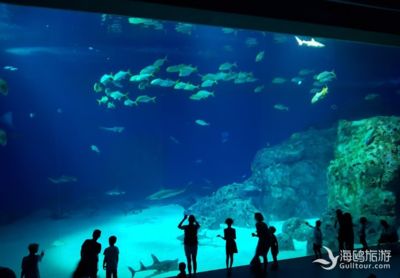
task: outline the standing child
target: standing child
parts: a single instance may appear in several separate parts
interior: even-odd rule
[[[276,228],[272,226],[269,227],[270,236],[271,248],[271,252],[273,259],[273,263],[271,267],[272,270],[274,270],[278,269],[278,265],[277,256],[279,252],[278,242],[276,236],[275,237]]]
[[[103,269],[106,270],[106,278],[117,278],[117,271],[119,256],[119,249],[115,245],[117,238],[116,236],[113,236],[109,237],[109,244],[110,246],[105,249],[104,252]]]
[[[236,242],[236,231],[233,227],[232,229],[233,222],[234,222],[232,218],[228,218],[224,221],[228,227],[224,230],[224,236],[218,235],[218,236],[226,241],[226,267],[229,273],[230,271],[231,273],[233,263],[233,259],[234,253],[238,253]]]
[[[323,239],[321,229],[320,230],[321,225],[321,221],[319,220],[318,219],[315,223],[315,227],[314,227],[307,222],[305,222],[306,225],[314,229],[313,236],[313,248],[315,255],[316,259],[322,258],[322,251],[321,253],[322,243]]]
[[[366,232],[367,218],[365,217],[361,217],[360,220],[360,228],[359,235],[360,243],[361,243],[363,247],[362,250],[365,251],[368,249],[368,245],[366,239]]]
[[[185,278],[187,277],[186,272],[186,264],[184,262],[180,262],[182,263],[179,263],[179,271],[180,271],[178,275],[177,274],[177,278]]]
[[[22,267],[21,278],[40,278],[39,268],[38,265],[44,256],[44,252],[42,251],[40,255],[37,255],[37,254],[39,250],[39,244],[35,243],[33,243],[28,246],[29,254],[29,255],[24,257],[22,261]]]

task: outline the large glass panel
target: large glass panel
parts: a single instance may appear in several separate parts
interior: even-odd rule
[[[0,239],[0,263],[19,272],[29,243],[38,243],[46,254],[39,266],[42,277],[70,277],[80,258],[81,244],[97,229],[102,230],[99,277],[105,277],[101,265],[109,237],[115,234],[120,252],[119,277],[143,277],[154,274],[164,277],[176,275],[178,261],[185,261],[184,232],[177,227],[184,214],[194,214],[201,226],[198,232],[198,272],[225,267],[225,242],[216,235],[224,235],[225,218],[232,217],[236,231],[238,252],[235,256],[235,265],[249,264],[256,247],[254,212],[261,212],[269,226],[274,226],[280,247],[279,259],[298,257],[313,253],[314,233],[312,227],[317,219],[322,220],[323,245],[337,251],[336,208],[353,215],[355,247],[361,247],[358,234],[360,217],[367,217],[366,236],[369,245],[376,244],[381,234],[381,219],[396,227],[399,220],[400,114],[400,52],[398,48],[319,38],[193,24],[113,15],[0,5]]]

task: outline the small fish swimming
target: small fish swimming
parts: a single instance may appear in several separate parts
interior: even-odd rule
[[[169,136],[169,138],[172,142],[176,144],[180,144],[180,141],[173,136]]]
[[[101,83],[96,82],[93,86],[93,90],[97,93],[101,92],[103,91],[103,87]]]
[[[291,83],[292,82],[298,85],[301,85],[304,80],[304,78],[300,77],[294,77],[291,79]]]
[[[265,52],[263,51],[261,51],[256,55],[255,62],[261,62],[264,58]]]
[[[164,58],[158,59],[153,63],[153,66],[158,68],[162,67],[167,60],[168,60],[166,55]]]
[[[238,66],[236,62],[234,63],[224,62],[226,63],[224,63],[219,66],[219,70],[222,71],[229,71],[233,69],[233,68],[237,68]]]
[[[282,111],[289,111],[289,107],[285,105],[281,104],[276,104],[272,107],[274,107],[274,109]]]
[[[264,85],[259,85],[261,86],[257,86],[254,90],[254,93],[259,93],[263,91],[265,87]]]
[[[336,79],[336,75],[334,71],[334,70],[330,71],[324,71],[314,76],[314,79],[321,83],[326,83],[332,81],[334,79]]]
[[[156,20],[143,18],[135,17],[130,17],[128,20],[129,23],[135,25],[141,26],[145,28],[149,28],[150,27],[154,29],[155,30],[161,30],[164,28],[162,23],[161,22]]]
[[[156,192],[146,197],[147,200],[155,201],[156,200],[161,200],[171,198],[184,193],[186,190],[186,188],[182,189],[163,189]]]
[[[122,126],[106,127],[100,126],[99,129],[101,130],[117,133],[122,133],[125,129],[126,128]]]
[[[315,94],[311,100],[312,105],[313,104],[321,100],[326,97],[326,96],[328,93],[328,87],[326,86],[324,87],[323,87],[320,91]]]
[[[204,80],[201,85],[201,87],[205,88],[206,87],[210,87],[218,83],[217,82],[216,80]]]
[[[109,95],[112,99],[120,101],[118,100],[120,100],[125,97],[127,97],[128,93],[124,94],[119,91],[116,91],[109,93]]]
[[[160,69],[160,67],[152,65],[149,65],[142,69],[139,73],[139,75],[144,75],[149,74],[154,76]]]
[[[237,34],[237,30],[236,30],[232,28],[222,28],[222,32],[226,34],[232,34],[236,35]]]
[[[201,90],[199,91],[195,94],[191,95],[189,98],[192,100],[197,100],[195,101],[205,99],[211,96],[215,97],[214,92],[210,92],[205,90]]]
[[[139,105],[139,103],[148,103],[152,102],[155,103],[156,101],[156,97],[151,97],[147,95],[140,95],[142,96],[138,96],[135,101],[134,100],[135,105]]]
[[[127,71],[122,71],[122,70],[118,72],[113,76],[113,81],[118,82],[123,80],[129,77],[131,74],[129,70]]]
[[[299,46],[305,45],[305,46],[309,47],[320,48],[325,47],[325,45],[317,41],[313,38],[310,40],[302,40],[297,36],[295,36],[295,38]]]
[[[161,87],[171,87],[176,86],[174,85],[178,82],[168,79],[162,79],[158,78],[153,80],[149,83],[152,85],[157,85]]]
[[[106,86],[106,85],[110,84],[113,80],[113,75],[111,74],[104,74],[100,79],[100,83]]]
[[[272,83],[275,84],[283,84],[287,82],[288,81],[284,78],[280,77],[275,77],[274,79],[273,77]]]
[[[100,152],[99,148],[95,145],[91,145],[90,148],[92,151],[98,154],[100,154]]]
[[[152,77],[153,77],[153,74],[149,73],[145,73],[137,75],[132,75],[129,80],[129,81],[134,82],[139,82],[146,81]]]
[[[130,99],[129,98],[125,100],[124,103],[125,106],[132,107],[134,105],[136,105],[136,103]]]
[[[107,96],[103,96],[99,99],[97,99],[97,101],[99,105],[104,104],[106,104],[108,102],[109,98]]]
[[[6,70],[13,71],[17,71],[18,69],[18,68],[11,66],[4,66],[3,69]]]
[[[375,93],[370,93],[372,94],[367,94],[364,98],[364,100],[369,101],[375,100],[376,99],[380,97],[380,95]]]
[[[110,109],[115,109],[116,107],[114,103],[110,102],[108,103],[107,104],[107,108]]]
[[[253,37],[250,37],[246,39],[245,42],[246,46],[249,47],[254,47],[258,45],[258,41],[257,39]]]
[[[190,64],[189,66],[183,67],[179,70],[179,76],[182,77],[186,77],[192,74],[193,73],[198,71],[197,67],[192,67]]]
[[[211,125],[207,122],[201,119],[197,119],[196,121],[195,119],[195,123],[201,126],[207,126]]]

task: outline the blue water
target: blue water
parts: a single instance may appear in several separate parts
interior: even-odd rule
[[[294,133],[312,128],[325,128],[333,126],[340,119],[352,120],[379,115],[399,115],[400,63],[400,52],[399,48],[325,39],[320,40],[327,46],[320,49],[297,45],[293,35],[287,35],[287,42],[275,43],[273,33],[241,30],[236,34],[224,34],[220,27],[196,25],[191,35],[175,32],[175,22],[163,22],[164,30],[160,31],[129,24],[127,17],[111,16],[103,22],[100,14],[52,10],[2,5],[0,11],[0,77],[8,82],[9,96],[0,96],[0,114],[12,111],[14,119],[13,127],[1,125],[8,135],[8,145],[0,148],[0,209],[16,218],[22,217],[37,209],[51,209],[61,204],[66,207],[94,200],[104,200],[104,192],[116,187],[127,192],[121,200],[140,200],[162,188],[186,188],[198,195],[205,195],[220,186],[242,180],[251,174],[250,165],[257,151],[263,147],[280,143]],[[156,77],[178,80],[177,75],[165,72],[167,66],[183,63],[197,66],[200,74],[217,73],[219,65],[225,62],[236,62],[239,66],[237,70],[253,72],[258,82],[235,85],[232,81],[222,82],[210,89],[216,96],[197,102],[189,99],[191,92],[151,86],[142,92],[132,85],[122,88],[133,96],[144,94],[157,97],[156,103],[144,104],[137,107],[126,107],[120,103],[113,111],[97,104],[98,95],[93,90],[93,85],[104,74],[130,69],[135,75],[144,67],[166,56],[168,60]],[[314,105],[310,104],[313,75],[326,70],[334,70],[338,77],[330,83],[327,97]],[[48,177],[57,177],[63,175],[77,176],[77,182],[58,187],[48,181]],[[303,68],[314,70],[300,86],[289,81]],[[44,47],[46,52],[33,52],[26,55],[9,53],[6,49]],[[102,131],[99,127],[125,126],[125,131],[120,134]],[[196,74],[179,80],[199,84],[201,78]],[[244,42],[250,37],[256,38],[260,45],[248,48]],[[271,84],[274,77],[283,77],[290,80],[282,85]],[[259,63],[254,62],[256,53],[265,50],[265,59]],[[207,128],[194,124],[195,119],[203,119],[211,124]],[[277,111],[272,105],[281,103],[289,107],[289,111]],[[381,94],[374,101],[365,101],[364,96],[371,93]],[[265,85],[264,91],[257,94],[252,91],[259,85]],[[97,154],[90,150],[91,145],[97,145],[102,153]],[[9,71],[2,68],[8,65],[18,67],[18,71]],[[223,49],[223,45],[231,45],[232,53]],[[179,144],[171,140],[171,136],[178,140]]]

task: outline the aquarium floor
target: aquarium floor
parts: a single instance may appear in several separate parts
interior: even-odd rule
[[[318,265],[312,264],[313,257],[304,257],[300,258],[283,260],[279,262],[279,270],[275,271],[268,270],[267,275],[256,276],[251,272],[247,266],[235,267],[232,272],[231,276],[227,276],[226,270],[219,270],[204,272],[197,274],[196,278],[213,278],[230,277],[234,278],[261,277],[275,278],[298,277],[307,278],[311,277],[322,278],[348,278],[367,278],[371,273],[375,274],[377,278],[400,278],[400,255],[392,257],[390,261],[390,270],[377,270],[373,271],[369,270],[342,270],[337,267],[333,270],[330,271],[324,270]]]

